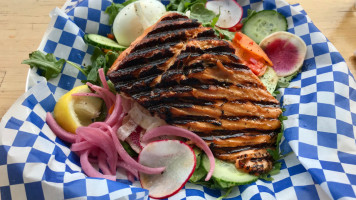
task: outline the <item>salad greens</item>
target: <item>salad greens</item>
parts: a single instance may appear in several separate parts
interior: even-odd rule
[[[131,147],[127,142],[123,141],[120,140],[120,142],[123,147],[128,154],[132,157],[137,157],[138,155]]]
[[[247,21],[258,12],[254,11],[256,10],[248,9],[247,12],[247,17],[243,19],[242,19],[241,23],[243,24]]]
[[[55,56],[51,53],[45,54],[38,50],[33,52],[29,54],[29,59],[23,61],[22,64],[28,64],[31,68],[36,67],[40,70],[41,76],[43,76],[48,80],[56,77],[60,74],[63,67],[64,63],[68,62],[67,63],[73,66],[83,73],[87,78],[86,80],[82,80],[83,83],[89,82],[97,85],[101,85],[100,79],[98,73],[98,69],[104,68],[105,74],[111,66],[119,55],[120,54],[114,51],[109,51],[105,54],[99,47],[95,47],[91,58],[92,64],[88,66],[83,69],[78,65],[68,60],[62,59],[57,60]]]
[[[41,76],[43,76],[48,80],[56,77],[60,74],[62,69],[65,62],[65,61],[66,60],[62,59],[57,60],[55,56],[52,54],[46,54],[46,55],[42,52],[38,50],[29,54],[29,59],[22,61],[22,64],[26,64],[30,65],[31,68],[36,67],[41,70],[40,71]]]
[[[131,3],[136,1],[138,0],[128,0],[121,4],[119,3],[113,3],[109,6],[106,8],[105,13],[107,13],[109,16],[109,25],[112,25],[115,19],[115,18],[120,11],[126,6]]]
[[[214,27],[217,21],[218,21],[219,15],[216,15],[213,11],[206,9],[204,4],[202,3],[198,3],[191,6],[190,14],[190,18],[196,19],[204,25],[209,25],[213,27]]]
[[[204,6],[207,1],[208,0],[171,0],[169,4],[166,6],[166,10],[169,11],[176,11],[184,13],[189,10],[190,10],[193,5],[202,3]]]
[[[288,76],[284,77],[280,77],[277,84],[277,88],[284,88],[288,87],[292,79],[296,77],[300,72],[301,71],[296,71],[296,72]]]
[[[108,70],[115,61],[118,56],[120,54],[114,51],[109,51],[105,54],[100,48],[96,47],[95,48],[91,57],[91,60],[92,64],[86,67],[85,68],[84,70],[87,75],[87,79],[82,81],[83,83],[88,82],[98,85],[100,85],[100,79],[98,73],[98,69],[102,68],[104,69],[104,73],[106,74]]]
[[[202,25],[206,27],[210,27],[214,30],[216,35],[222,39],[230,40],[230,41],[234,38],[235,34],[235,32],[229,32],[231,31],[221,29],[215,26],[218,20],[220,15],[216,14],[212,11],[205,8],[205,6],[206,0],[171,0],[171,3],[166,7],[167,11],[174,11],[181,12],[186,13],[184,12],[190,11],[190,18],[197,19]]]

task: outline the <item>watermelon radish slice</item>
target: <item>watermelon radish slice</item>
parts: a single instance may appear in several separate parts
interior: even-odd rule
[[[220,14],[219,18],[216,24],[216,26],[217,26],[224,29],[228,29],[235,26],[236,25],[241,21],[243,13],[243,10],[241,6],[234,0],[215,0],[213,1],[208,1],[205,5],[207,9],[212,11],[217,14],[221,13]]]
[[[125,141],[127,142],[136,153],[140,153],[140,152],[143,148],[140,140],[141,136],[142,129],[139,125],[126,139]]]
[[[194,152],[192,148],[183,142],[178,140],[160,140],[158,141],[154,141],[146,145],[143,149],[139,155],[139,163],[146,166],[151,167],[157,166],[161,167],[165,167],[165,171],[160,174],[149,174],[139,173],[140,181],[142,188],[149,190],[149,197],[158,199],[167,198],[175,194],[182,188],[192,175],[194,171],[196,164],[196,157]]]
[[[261,41],[260,46],[265,52],[272,62],[273,64],[273,68],[279,77],[283,77],[288,76],[300,70],[303,64],[307,49],[305,42],[299,37],[293,34],[286,32],[282,31],[280,32],[276,32],[268,36]]]

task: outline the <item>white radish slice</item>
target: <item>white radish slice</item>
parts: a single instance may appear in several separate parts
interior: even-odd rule
[[[149,190],[149,197],[158,199],[167,198],[175,194],[182,188],[192,175],[194,171],[196,164],[196,158],[194,152],[191,147],[181,141],[177,140],[161,140],[159,141],[155,141],[148,144],[144,148],[139,155],[139,163],[146,166],[151,167],[165,167],[166,169],[160,174],[145,174],[140,172],[139,175],[142,188]]]
[[[273,64],[273,68],[279,77],[283,77],[291,75],[299,70],[302,66],[306,55],[307,49],[305,42],[299,37],[291,33],[280,31],[281,32],[276,32],[270,35],[265,38],[260,42],[260,46],[271,60]]]
[[[242,7],[234,0],[216,0],[212,1],[208,1],[206,4],[207,9],[212,11],[217,14],[221,13],[220,14],[219,18],[216,24],[216,26],[227,29],[232,27],[239,23],[242,19],[243,11]]]
[[[117,130],[117,134],[119,139],[122,141],[126,140],[126,138],[130,136],[136,129],[137,127],[137,125],[128,115],[123,118],[123,119],[121,127]]]

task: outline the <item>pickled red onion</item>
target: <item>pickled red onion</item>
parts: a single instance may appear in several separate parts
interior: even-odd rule
[[[118,119],[119,118],[122,111],[121,101],[121,97],[118,93],[116,96],[114,109],[111,115],[106,119],[106,123],[111,126],[114,126]]]
[[[137,178],[139,178],[138,175],[138,171],[132,168],[127,164],[126,163],[121,161],[122,162],[118,161],[117,163],[117,167],[123,168],[124,169],[129,172]]]
[[[94,147],[94,145],[87,141],[84,141],[80,142],[72,143],[71,148],[72,151],[76,152],[81,151]]]
[[[77,135],[82,137],[83,138],[87,141],[103,150],[106,154],[107,155],[107,159],[111,172],[116,171],[116,164],[118,157],[117,153],[116,153],[114,145],[109,135],[108,135],[103,131],[97,128],[87,127],[78,127],[76,131]]]
[[[46,114],[46,121],[50,128],[55,134],[57,136],[64,141],[70,143],[74,143],[76,140],[77,135],[75,135],[66,131],[61,127],[59,126],[53,117],[48,111]]]
[[[116,176],[112,175],[104,175],[99,172],[93,167],[89,161],[88,156],[89,158],[89,151],[90,151],[89,149],[85,151],[80,155],[80,160],[81,166],[83,170],[87,175],[91,177],[104,178],[114,181],[116,180]]]
[[[103,85],[103,88],[107,89],[108,91],[109,89],[109,87],[105,77],[104,70],[105,69],[101,68],[98,70],[99,77]]]
[[[104,152],[102,151],[101,151],[98,156],[98,165],[99,167],[102,171],[104,175],[115,175],[112,170],[111,172],[110,170],[107,163],[106,158],[106,156]]]
[[[158,174],[164,171],[165,169],[164,167],[156,168],[151,168],[143,165],[139,163],[130,156],[123,147],[120,142],[117,136],[111,128],[110,134],[111,133],[113,141],[115,145],[116,149],[122,160],[132,167],[132,168],[144,173],[149,174]]]

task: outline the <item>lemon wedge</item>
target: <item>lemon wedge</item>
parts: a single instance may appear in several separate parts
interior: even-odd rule
[[[53,113],[55,119],[58,124],[65,130],[69,132],[74,133],[77,128],[83,126],[87,126],[92,123],[95,118],[99,116],[102,104],[102,100],[100,98],[87,96],[72,96],[72,94],[79,93],[90,93],[91,91],[87,85],[82,85],[74,88],[70,91],[62,96],[58,101],[55,106]]]

